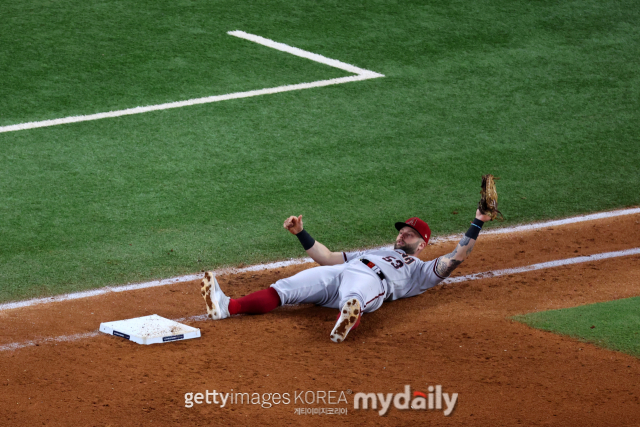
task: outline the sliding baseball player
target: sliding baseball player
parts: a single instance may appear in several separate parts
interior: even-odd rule
[[[237,299],[231,299],[222,292],[213,272],[206,272],[201,284],[201,289],[209,317],[217,321],[238,314],[264,314],[284,304],[314,304],[341,310],[330,336],[331,341],[338,343],[343,341],[351,329],[358,325],[362,314],[375,311],[385,302],[418,295],[439,284],[470,255],[485,221],[492,220],[497,209],[497,201],[493,204],[494,210],[486,208],[483,179],[483,196],[470,227],[453,251],[448,254],[427,262],[421,260],[417,257],[427,246],[431,233],[429,226],[417,216],[395,224],[398,233],[393,248],[350,252],[333,252],[319,242],[314,240],[303,227],[302,216],[291,216],[284,221],[284,228],[296,236],[309,256],[321,266],[302,271],[291,277],[279,280],[268,288]]]

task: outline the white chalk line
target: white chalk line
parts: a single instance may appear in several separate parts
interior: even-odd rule
[[[5,351],[14,350],[22,348],[36,346],[53,343],[64,342],[73,342],[98,336],[103,333],[97,330],[89,332],[70,335],[64,335],[56,337],[43,338],[21,342],[16,342],[4,345],[0,345],[0,351]],[[208,319],[208,315],[197,315],[185,318],[173,319],[175,321],[180,322],[203,321]]]
[[[445,279],[441,284],[450,284],[517,274],[538,270],[546,269],[588,262],[600,261],[605,259],[621,257],[640,254],[640,248],[635,248],[620,251],[610,252],[540,263],[522,267],[484,272],[451,278]],[[98,336],[101,332],[95,331],[91,332],[32,340],[23,342],[16,342],[0,346],[0,351],[16,350],[21,348],[45,344],[63,342],[70,342]],[[204,321],[208,319],[207,315],[197,315],[185,318],[173,319],[178,322],[200,321]]]
[[[114,293],[123,292],[156,287],[202,279],[204,275],[202,272],[198,274],[194,274],[136,284],[132,284],[114,287],[108,287],[75,293],[45,298],[40,298],[16,302],[6,303],[0,305],[0,311],[27,307],[36,305],[80,299]],[[311,262],[314,261],[310,258],[302,258],[268,264],[259,265],[238,269],[230,268],[215,270],[216,275],[231,274],[272,269]]]
[[[370,78],[384,77],[384,75],[368,70],[364,69],[333,59],[284,44],[259,36],[240,31],[230,31],[227,34],[248,40],[268,47],[288,53],[336,68],[359,75],[364,75]]]
[[[0,304],[0,311],[27,307],[42,304],[72,300],[102,295],[114,292],[122,292],[156,287],[202,279],[203,273],[198,273],[142,283],[103,288],[45,298],[40,298],[22,301]],[[564,219],[486,231],[481,234],[502,234],[526,231],[593,220],[640,213],[640,208],[631,208],[582,216],[578,216]],[[257,265],[241,268],[227,268],[215,270],[215,275],[234,274],[267,270],[314,262],[310,257]],[[431,239],[435,243],[437,243],[459,239],[462,235],[454,235]],[[390,248],[389,244],[372,249]]]
[[[484,231],[480,234],[485,235],[505,234],[531,231],[539,229],[559,226],[595,220],[635,214],[640,214],[640,208],[630,208],[606,212],[584,215],[557,220],[538,223],[527,224],[505,228],[498,228]],[[456,234],[432,239],[433,243],[438,243],[456,240],[461,238],[464,234]]]
[[[231,31],[226,34],[245,39],[269,47],[336,68],[356,74],[352,76],[291,85],[287,85],[270,88],[205,97],[141,107],[132,108],[108,112],[87,115],[73,116],[63,118],[9,125],[0,127],[0,133],[16,131],[67,124],[117,117],[190,106],[243,98],[321,87],[383,77],[383,74],[364,69],[336,60],[255,35],[249,34],[242,31]]]
[[[26,347],[37,346],[42,344],[46,344],[62,342],[71,342],[93,337],[97,336],[101,333],[97,331],[91,331],[93,332],[82,333],[70,335],[67,335],[49,338],[45,338],[20,342],[16,342],[0,346],[0,351],[5,351],[14,350]]]
[[[519,232],[564,225],[581,222],[608,218],[625,215],[638,214],[640,213],[640,208],[631,208],[629,209],[624,209],[607,212],[604,212],[569,218],[558,220],[549,221],[544,223],[536,223],[517,226],[510,228],[490,230],[483,234],[498,234],[515,233]]]
[[[540,263],[527,266],[479,273],[446,279],[441,283],[448,284],[490,278],[522,273],[532,271],[558,267],[562,266],[589,262],[593,262],[611,258],[621,257],[640,254],[640,248],[635,248],[624,250],[597,254]]]

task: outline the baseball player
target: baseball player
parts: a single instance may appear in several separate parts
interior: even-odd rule
[[[470,255],[483,224],[492,218],[478,209],[469,229],[451,253],[427,262],[421,261],[418,256],[428,244],[431,232],[427,223],[416,217],[394,224],[398,232],[393,248],[350,252],[333,252],[319,242],[315,241],[303,227],[302,215],[287,217],[283,227],[296,236],[310,257],[321,266],[302,271],[291,277],[279,280],[268,288],[237,299],[231,299],[222,292],[213,272],[207,272],[202,282],[202,294],[205,300],[209,317],[215,320],[223,319],[236,314],[264,314],[283,304],[305,304],[310,303],[341,310],[330,337],[333,342],[343,342],[350,330],[359,324],[362,314],[375,311],[385,302],[418,295],[439,284]]]

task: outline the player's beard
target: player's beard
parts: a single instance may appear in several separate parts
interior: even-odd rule
[[[394,249],[400,249],[404,250],[407,255],[411,255],[415,254],[420,242],[416,242],[415,244],[411,245],[405,242],[404,243],[400,243],[396,241],[394,244]]]

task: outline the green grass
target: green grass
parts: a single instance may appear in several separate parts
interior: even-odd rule
[[[514,320],[524,323],[532,327],[565,335],[606,348],[624,352],[640,358],[640,297],[634,297],[572,308],[533,313],[514,317]]]
[[[640,6],[633,1],[527,2],[285,2],[163,1],[126,3],[67,0],[3,3],[0,63],[0,126],[338,77],[348,73],[226,35],[229,30],[239,29],[385,74],[384,78],[340,85],[89,122],[0,134],[0,302],[195,272],[224,265],[262,262],[304,254],[296,240],[282,229],[282,221],[291,214],[303,214],[308,231],[334,250],[389,243],[395,233],[393,222],[417,215],[429,222],[436,236],[464,230],[474,213],[483,172],[499,176],[500,207],[510,224],[640,204],[640,105]]]

